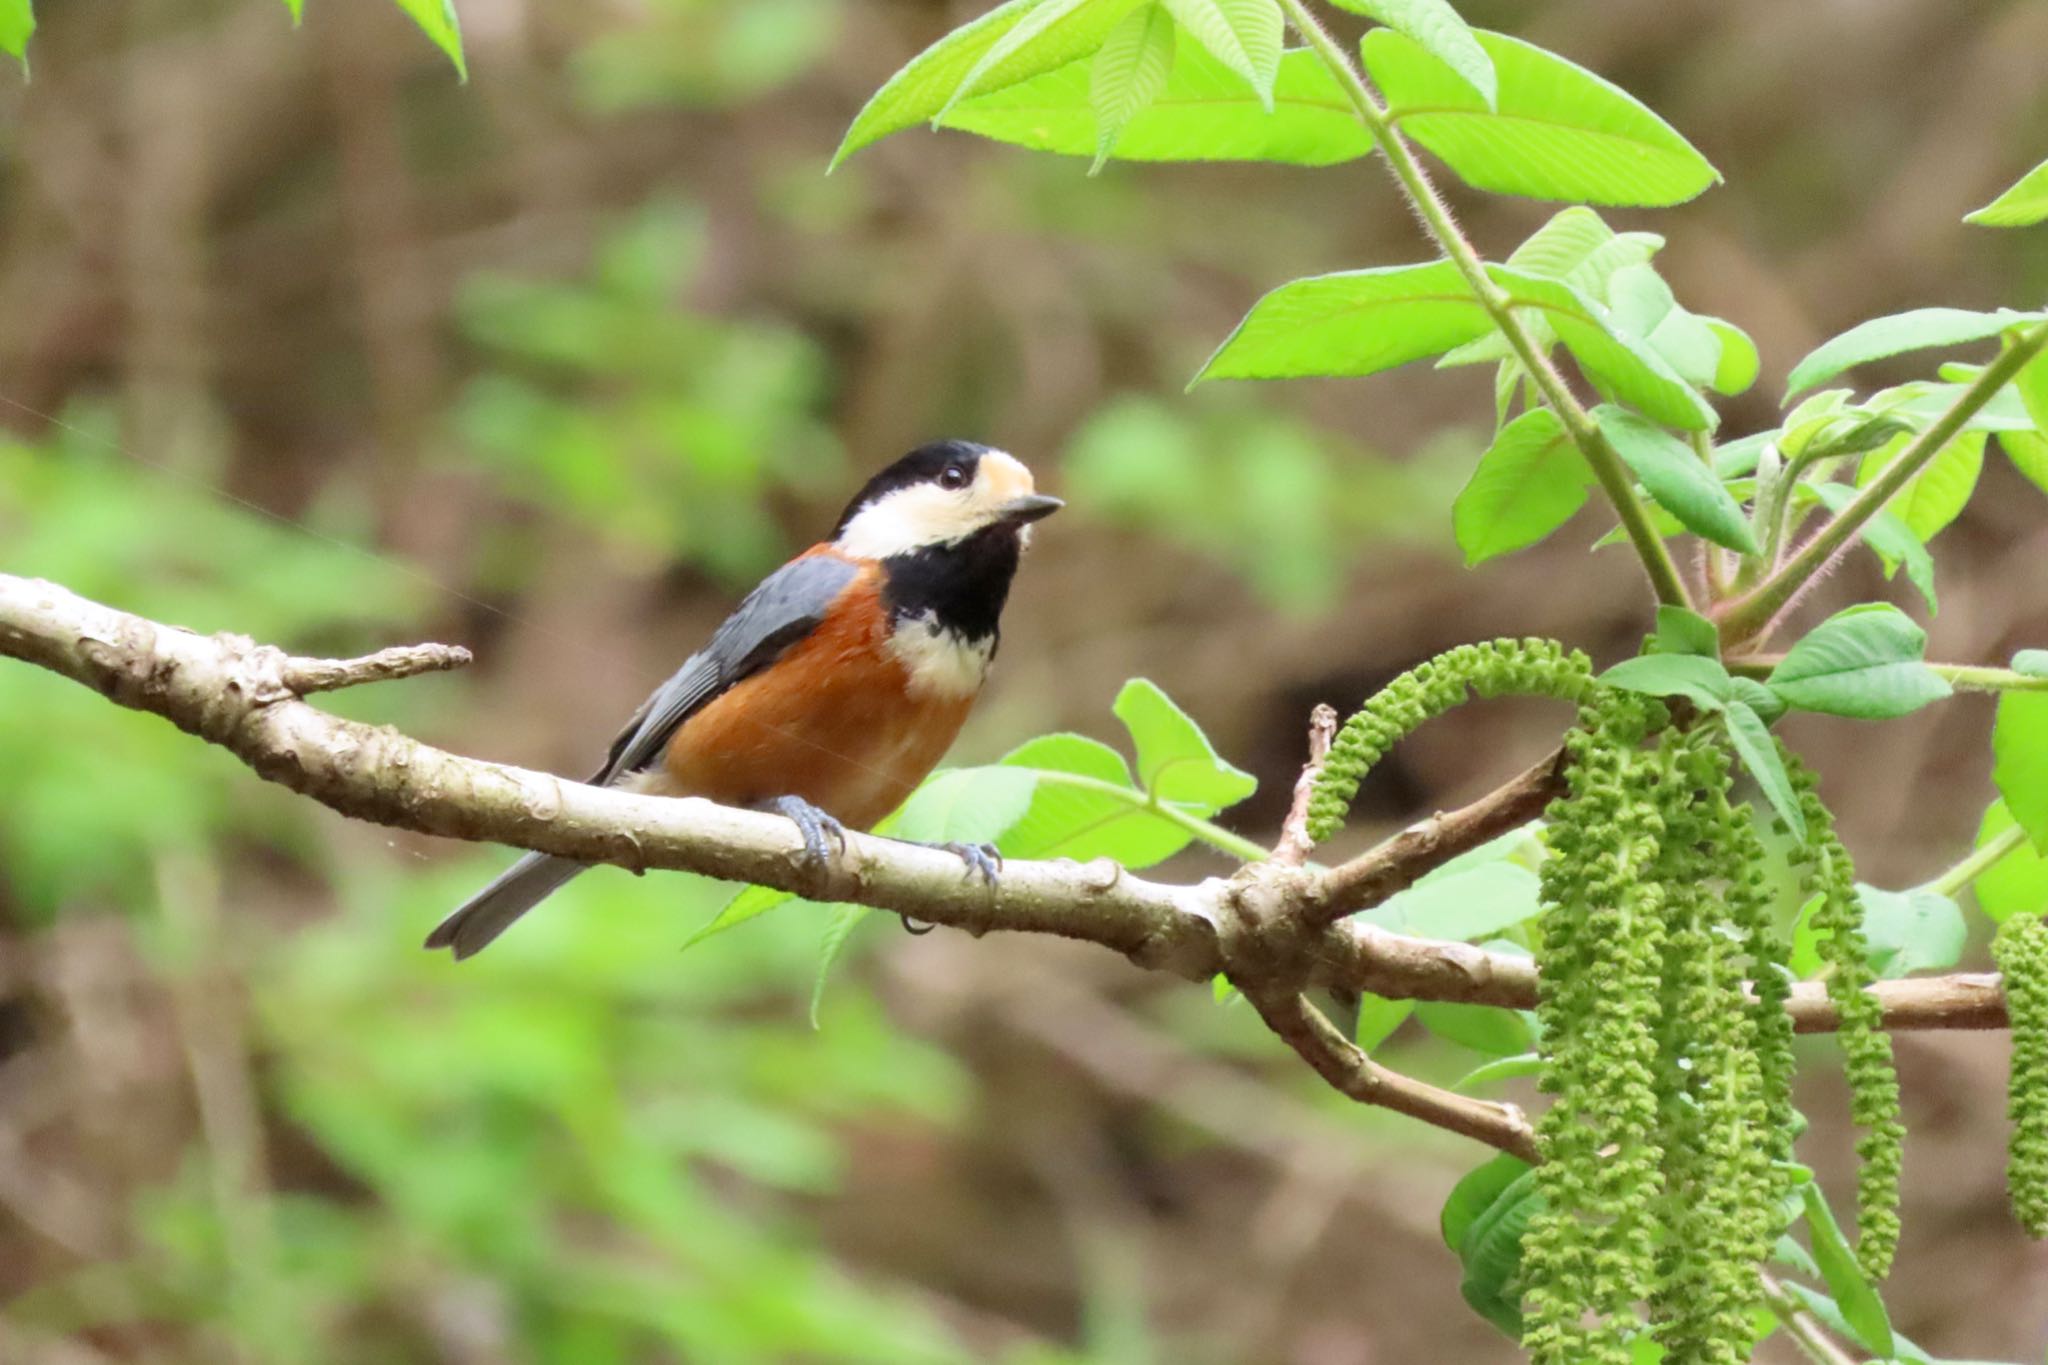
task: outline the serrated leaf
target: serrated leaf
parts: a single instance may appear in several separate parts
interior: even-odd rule
[[[1311,51],[1297,50],[1283,54],[1269,112],[1237,76],[1197,44],[1178,41],[1163,90],[1129,119],[1111,153],[1112,160],[1144,162],[1209,161],[1263,161],[1301,165],[1327,165],[1362,157],[1372,149],[1372,138],[1356,118],[1340,86]],[[1100,151],[1099,122],[1092,104],[1092,69],[1085,60],[959,103],[938,120],[939,125],[1039,151],[1092,158]]]
[[[1082,861],[1107,856],[1134,870],[1156,864],[1185,848],[1194,838],[1189,831],[1143,808],[1144,796],[1133,784],[1127,762],[1114,748],[1076,734],[1052,734],[1028,741],[1000,760],[1003,764],[1036,770],[1041,774],[1030,805],[998,843],[1006,857],[1028,859],[1067,857]],[[1072,785],[1048,778],[1046,774],[1065,774],[1082,780]]]
[[[1602,308],[1566,282],[1543,279],[1501,266],[1488,266],[1488,275],[1508,289],[1514,306],[1540,309],[1582,370],[1602,394],[1637,409],[1662,424],[1684,430],[1711,430],[1719,420],[1716,413],[1669,364],[1646,344],[1613,327]]]
[[[1040,0],[1012,0],[945,35],[896,72],[870,99],[854,119],[831,161],[834,168],[851,154],[893,132],[931,120],[951,103],[965,76],[980,63],[989,50],[1044,2]],[[1110,31],[1139,0],[1083,10],[997,70],[984,71],[979,81],[983,92],[998,89],[1080,60],[1097,49]]]
[[[1284,21],[1276,0],[1160,0],[1183,30],[1226,66],[1245,80],[1260,97],[1270,111],[1284,33]]]
[[[1337,7],[1367,16],[1410,39],[1457,74],[1477,93],[1489,109],[1497,104],[1498,83],[1492,61],[1474,33],[1447,0],[1331,0]]]
[[[2007,431],[1998,433],[1999,443],[2018,472],[2044,492],[2048,492],[2048,438],[2032,432]]]
[[[821,940],[820,955],[809,1000],[808,1017],[813,1030],[820,1028],[820,1014],[823,997],[829,979],[839,960],[843,957],[853,932],[870,912],[869,907],[855,904],[838,904],[833,909],[833,915]]]
[[[2048,911],[2048,861],[2032,844],[2023,842],[1979,874],[1971,886],[1979,909],[1996,923],[2018,914],[2040,914]],[[1974,846],[1980,850],[2015,824],[2004,800],[1993,802],[1985,812]]]
[[[1723,714],[1730,740],[1744,767],[1758,784],[1777,817],[1782,820],[1798,842],[1804,844],[1807,838],[1807,828],[1794,791],[1781,757],[1764,721],[1747,702],[1732,699],[1726,704]]]
[[[1794,708],[1864,719],[1901,717],[1952,694],[1951,686],[1924,663],[1925,631],[1896,607],[1880,603],[1851,607],[1825,620],[1794,645],[1768,678],[1772,690]]]
[[[1982,312],[1945,308],[1927,308],[1871,319],[1822,344],[1798,363],[1788,379],[1787,400],[1858,365],[1910,351],[1986,340],[2017,324],[2038,320],[2041,315],[2004,310]]]
[[[1814,1257],[1854,1341],[1864,1349],[1883,1359],[1893,1356],[1895,1348],[1892,1331],[1882,1300],[1864,1275],[1817,1183],[1809,1183],[1801,1189]]]
[[[1964,221],[1982,226],[2005,227],[2029,226],[2048,219],[2048,161],[2044,161],[1987,205],[1966,215]]]
[[[1720,657],[1720,642],[1718,630],[1714,623],[1698,613],[1679,606],[1661,605],[1657,608],[1653,651],[1659,654],[1698,656],[1718,661]]]
[[[1517,1179],[1532,1170],[1528,1163],[1509,1154],[1499,1154],[1457,1180],[1440,1211],[1440,1230],[1445,1246],[1456,1253],[1469,1232]]]
[[[1158,4],[1150,4],[1126,17],[1110,34],[1092,61],[1089,103],[1097,125],[1097,147],[1091,175],[1107,161],[1126,127],[1136,115],[1151,105],[1164,88],[1174,57],[1175,29],[1171,17]]]
[[[1536,1188],[1534,1170],[1524,1170],[1502,1189],[1490,1204],[1467,1224],[1456,1247],[1464,1272],[1459,1291],[1470,1307],[1508,1336],[1518,1339],[1521,1332],[1520,1291],[1521,1241],[1529,1222],[1545,1205]]]
[[[1998,702],[1992,737],[1994,760],[1993,779],[2012,817],[2024,829],[2035,850],[2048,854],[2048,693],[2005,692]]]
[[[20,60],[25,77],[28,71],[27,46],[36,26],[31,0],[0,0],[0,49]]]
[[[1062,33],[1069,19],[1108,11],[1108,0],[1041,0],[1003,33],[967,69],[937,114],[941,116],[963,99],[988,89],[1001,89],[1020,78],[1018,73],[1036,74],[1066,64],[1072,55]],[[1113,23],[1102,35],[1104,39],[1116,30]],[[1124,16],[1119,12],[1115,23],[1120,24]],[[1130,8],[1126,5],[1117,5],[1118,11]]]
[[[716,912],[712,919],[684,941],[681,947],[687,949],[710,938],[735,928],[783,904],[798,899],[793,893],[759,885],[749,885],[742,888]]]
[[[1715,543],[1750,555],[1759,552],[1754,535],[1738,504],[1722,482],[1688,445],[1640,415],[1612,405],[1602,405],[1592,414],[1617,453],[1642,482],[1651,496],[1690,530]]]
[[[1440,158],[1469,185],[1496,192],[1591,203],[1654,206],[1688,201],[1720,178],[1718,172],[1671,126],[1623,90],[1563,58],[1520,40],[1482,31],[1475,35],[1498,75],[1498,95],[1492,106],[1457,71],[1401,32],[1381,28],[1366,35],[1363,51],[1368,71],[1387,97],[1392,118],[1405,134]]]
[[[1127,727],[1136,747],[1138,783],[1157,800],[1216,811],[1241,801],[1256,791],[1256,779],[1222,759],[1197,724],[1155,684],[1143,678],[1129,680],[1120,691],[1112,709]]]
[[[1868,960],[1880,978],[1897,979],[1917,971],[1938,970],[1953,966],[1960,958],[1968,933],[1960,907],[1949,897],[1923,887],[1896,892],[1858,883],[1856,889],[1861,907]]]
[[[460,79],[466,83],[467,72],[459,20],[453,0],[394,0],[395,4],[438,46],[454,66]]]
[[[1903,565],[1909,580],[1921,594],[1932,614],[1938,613],[1938,601],[1935,589],[1934,562],[1924,543],[1890,510],[1881,510],[1860,527],[1860,537],[1882,560],[1888,579]],[[1825,483],[1808,485],[1823,504],[1838,515],[1853,499],[1856,491],[1843,484]]]
[[[1923,544],[1951,524],[1967,505],[1981,474],[1987,437],[1982,431],[1963,431],[1939,449],[1887,504],[1885,510],[1896,516]],[[1901,435],[1865,457],[1859,465],[1857,479],[1860,488],[1875,480],[1905,449],[1912,439]]]
[[[1528,411],[1502,428],[1454,502],[1453,517],[1455,537],[1469,567],[1538,542],[1564,524],[1585,503],[1592,474],[1560,420],[1546,407]]]
[[[1749,706],[1767,726],[1775,723],[1789,709],[1783,699],[1762,682],[1738,675],[1731,678],[1730,697]]]

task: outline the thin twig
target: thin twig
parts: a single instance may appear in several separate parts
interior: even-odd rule
[[[382,681],[390,681],[465,667],[474,660],[470,650],[460,646],[428,643],[387,648],[363,657],[344,660],[291,657],[283,664],[282,682],[294,695],[303,696]]]
[[[1565,793],[1561,748],[1496,790],[1457,810],[1436,814],[1324,874],[1314,886],[1305,913],[1310,923],[1327,924],[1385,900],[1452,858],[1539,817],[1552,801]]]
[[[1376,1063],[1298,993],[1248,993],[1248,998],[1268,1025],[1337,1091],[1360,1103],[1384,1107],[1487,1144],[1533,1163],[1539,1160],[1534,1131],[1520,1109],[1514,1105],[1476,1100],[1415,1080]]]
[[[1282,866],[1301,867],[1315,845],[1308,832],[1309,806],[1326,762],[1338,725],[1338,712],[1327,703],[1318,703],[1311,712],[1308,741],[1308,758],[1294,788],[1291,805],[1282,825],[1281,835],[1272,852],[1271,861]]]

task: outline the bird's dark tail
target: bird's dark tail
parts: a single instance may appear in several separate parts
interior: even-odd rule
[[[424,941],[428,949],[450,948],[458,961],[478,953],[522,915],[591,865],[541,853],[529,853],[444,919]]]

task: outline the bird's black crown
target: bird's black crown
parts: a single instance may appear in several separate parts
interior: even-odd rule
[[[919,446],[875,474],[850,501],[834,529],[833,538],[837,538],[860,509],[875,502],[895,490],[921,483],[938,482],[947,477],[947,470],[958,467],[964,473],[963,484],[972,482],[981,458],[991,448],[978,443],[957,439],[944,439]]]

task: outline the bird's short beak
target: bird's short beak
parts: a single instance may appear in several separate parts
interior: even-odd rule
[[[1063,500],[1049,495],[1035,493],[1017,497],[1003,504],[1000,510],[1003,521],[1013,524],[1024,524],[1042,519],[1065,506]]]

